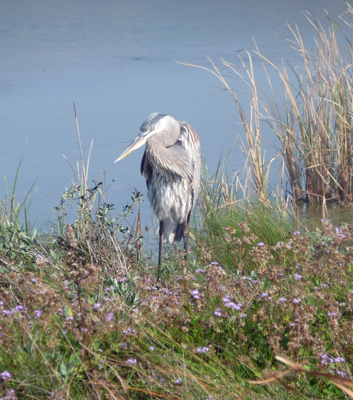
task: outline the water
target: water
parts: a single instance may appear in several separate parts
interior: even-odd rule
[[[26,3],[7,0],[0,0],[0,173],[0,198],[4,199],[7,192],[3,174],[12,186],[16,169],[23,155],[23,161],[17,185],[18,201],[37,178],[29,216],[39,230],[46,221],[56,220],[51,208],[57,205],[65,188],[70,186],[71,168],[62,157],[64,153],[73,166],[80,159],[72,103],[75,98],[84,153],[87,157],[91,141],[94,141],[89,173],[90,179],[97,181],[104,170],[106,185],[113,183],[107,194],[107,201],[115,204],[118,211],[129,200],[132,186],[145,193],[145,182],[138,172],[143,149],[133,153],[117,164],[112,163],[137,134],[141,124],[151,112],[163,112],[190,123],[199,134],[205,161],[211,171],[215,171],[220,158],[226,155],[238,135],[244,136],[237,110],[229,94],[221,91],[222,85],[211,73],[177,64],[181,62],[210,67],[208,56],[220,67],[222,58],[240,67],[238,56],[255,49],[254,37],[261,51],[279,67],[283,58],[295,66],[300,64],[300,58],[285,39],[292,38],[287,22],[293,27],[297,24],[307,46],[314,47],[314,31],[301,12],[309,11],[325,26],[329,26],[324,9],[336,19],[347,9],[344,1],[320,0],[311,1],[271,0],[262,3],[256,0],[190,1],[167,2],[162,0],[138,1],[44,1],[36,0]],[[243,170],[244,157],[236,145],[227,164],[230,173]],[[265,80],[259,61],[255,59],[254,64],[260,86]],[[149,223],[150,210],[146,199],[142,207],[145,224]],[[263,136],[271,143],[277,143],[272,133],[266,129]],[[274,152],[274,148],[265,143],[268,161]],[[240,80],[233,79],[232,85],[241,89]],[[272,182],[277,182],[276,168],[273,168]],[[245,96],[242,101],[247,108]]]

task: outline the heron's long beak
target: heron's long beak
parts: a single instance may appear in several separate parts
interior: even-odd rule
[[[119,157],[115,162],[115,163],[119,161],[124,158],[133,151],[137,149],[146,143],[147,139],[148,139],[148,135],[143,135],[139,134],[134,140],[127,148]]]

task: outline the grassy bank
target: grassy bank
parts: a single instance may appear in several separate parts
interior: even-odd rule
[[[139,195],[134,193],[132,204],[125,206],[120,215],[113,216],[107,205],[98,201],[100,184],[87,191],[90,200],[74,187],[64,194],[58,212],[57,230],[45,237],[37,237],[6,216],[3,208],[0,241],[0,344],[0,394],[2,398],[95,399],[233,399],[262,399],[345,398],[351,384],[353,339],[352,334],[353,300],[352,263],[353,225],[337,228],[324,220],[321,232],[308,233],[296,231],[280,209],[264,203],[240,204],[225,194],[223,180],[204,181],[199,211],[203,223],[192,230],[194,245],[189,262],[166,252],[163,269],[163,286],[156,282],[155,264],[143,254],[143,241],[136,230],[130,231],[122,223]],[[72,224],[63,224],[62,217],[66,201],[77,203],[77,220]]]

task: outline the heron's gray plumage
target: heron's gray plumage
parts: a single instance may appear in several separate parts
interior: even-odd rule
[[[123,158],[137,148],[146,143],[146,148],[142,158],[140,171],[146,180],[149,199],[156,216],[162,224],[165,237],[170,243],[179,242],[183,237],[186,248],[185,230],[189,222],[191,213],[198,198],[201,174],[202,161],[199,138],[194,129],[185,122],[178,121],[169,115],[154,113],[149,116],[141,126],[140,133],[120,157],[117,161]]]
[[[155,214],[159,221],[163,221],[165,236],[169,243],[178,242],[182,239],[184,230],[184,221],[189,222],[190,215],[195,205],[198,196],[201,170],[201,155],[199,139],[193,128],[186,123],[182,123],[164,115],[159,118],[170,118],[167,127],[150,138],[147,142],[141,165],[141,172],[146,180],[148,191],[148,196]],[[148,131],[150,124],[156,123],[156,116],[148,118],[141,127]]]

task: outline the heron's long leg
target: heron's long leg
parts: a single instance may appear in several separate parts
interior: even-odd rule
[[[187,259],[188,247],[188,222],[189,221],[185,220],[184,225],[183,237],[184,245],[184,256],[185,260]]]
[[[160,221],[159,234],[160,234],[159,239],[159,249],[158,268],[158,275],[157,279],[159,282],[160,278],[161,267],[162,253],[163,244],[164,234],[164,226],[163,221]]]

